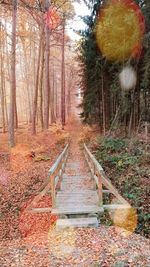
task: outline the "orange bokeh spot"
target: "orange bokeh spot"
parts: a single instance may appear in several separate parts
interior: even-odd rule
[[[97,20],[96,31],[96,37],[98,46],[105,57],[110,60],[117,61],[123,61],[131,57],[139,57],[141,53],[142,47],[142,43],[143,35],[145,28],[144,18],[138,5],[137,5],[131,0],[111,0],[100,12]]]

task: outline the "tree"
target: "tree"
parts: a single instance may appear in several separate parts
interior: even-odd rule
[[[45,22],[45,44],[46,42],[45,49],[45,80],[44,97],[44,129],[48,129],[49,125],[49,112],[50,94],[50,78],[49,73],[50,67],[49,63],[50,53],[50,43],[49,45],[50,37],[50,30],[47,24]],[[48,12],[49,7],[50,5],[49,0],[45,0],[45,13]]]
[[[39,83],[40,67],[41,55],[42,43],[43,35],[43,31],[42,29],[39,43],[39,46],[38,56],[37,67],[36,75],[35,88],[34,94],[33,107],[32,122],[32,134],[36,134],[36,119],[37,111],[38,97]]]
[[[14,127],[15,129],[15,123],[16,99],[16,29],[17,11],[17,0],[13,0],[12,13],[12,41],[11,60],[11,83],[10,100],[10,104],[9,123],[9,143],[11,147],[15,146],[15,132]]]
[[[66,110],[65,105],[65,17],[63,18],[62,33],[62,56],[61,73],[61,115],[62,129],[64,129],[65,124],[66,120],[65,115]]]

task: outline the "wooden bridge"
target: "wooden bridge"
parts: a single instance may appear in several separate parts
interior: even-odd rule
[[[123,209],[130,208],[129,204],[118,192],[111,182],[106,176],[102,167],[101,166],[84,143],[83,152],[85,159],[78,157],[75,158],[69,154],[69,145],[67,144],[63,151],[49,171],[49,175],[45,182],[42,186],[30,205],[27,209],[30,212],[50,212],[58,216],[58,219],[56,223],[57,228],[74,227],[97,227],[99,223],[100,214],[104,212],[104,209],[112,210],[119,209]],[[51,192],[52,202],[52,208],[36,208],[37,203],[45,194]],[[117,204],[108,204],[104,203],[103,199],[105,194],[111,194],[115,197]],[[81,161],[85,161],[88,166],[88,171],[85,172],[81,167]]]

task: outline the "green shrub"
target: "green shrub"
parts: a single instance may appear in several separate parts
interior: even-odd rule
[[[104,150],[106,150],[108,152],[118,152],[123,150],[121,149],[124,149],[127,145],[128,144],[127,140],[123,139],[114,139],[111,137],[104,139],[104,141],[101,145],[101,149]]]

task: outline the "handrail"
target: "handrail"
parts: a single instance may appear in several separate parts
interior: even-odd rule
[[[48,176],[46,180],[43,185],[42,185],[38,191],[39,192],[38,195],[36,195],[26,210],[28,211],[34,207],[38,202],[46,193],[51,187],[52,206],[53,209],[55,206],[56,189],[59,181],[62,176],[66,161],[68,156],[68,152],[69,144],[67,144],[60,155],[58,157],[50,169],[48,173]],[[40,209],[41,208],[37,209],[40,210]],[[42,208],[41,209],[42,211]]]
[[[58,157],[55,162],[52,166],[49,171],[50,176],[51,175],[56,171],[57,167],[61,161],[67,150],[68,150],[69,144],[67,144],[62,152]]]
[[[98,192],[100,203],[102,206],[103,204],[103,199],[102,192],[103,194],[102,185],[104,185],[109,191],[109,192],[113,194],[117,199],[122,204],[129,206],[131,205],[121,196],[117,190],[112,184],[110,180],[111,179],[108,179],[102,167],[99,163],[94,156],[87,147],[85,143],[84,142],[85,155],[86,159],[93,177],[95,180],[98,188]]]
[[[56,207],[55,206],[56,189],[57,186],[60,178],[62,178],[63,171],[65,167],[65,165],[68,155],[68,150],[69,144],[67,144],[64,149],[62,153],[59,156],[53,165],[50,169],[49,171],[50,179],[51,190],[52,202],[52,208]]]

